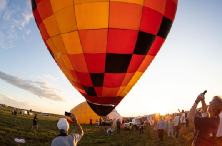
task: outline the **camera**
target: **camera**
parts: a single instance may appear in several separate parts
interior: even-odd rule
[[[207,93],[207,91],[206,89],[203,93],[203,94]]]
[[[71,114],[71,113],[65,111],[65,116],[69,116],[70,118]]]

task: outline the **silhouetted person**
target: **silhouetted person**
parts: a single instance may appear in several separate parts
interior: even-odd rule
[[[140,118],[140,134],[144,133],[143,132],[144,123],[143,118]]]
[[[90,119],[90,124],[92,127],[92,119]]]
[[[118,119],[116,123],[117,127],[117,133],[120,133],[121,123],[119,119]]]
[[[36,127],[38,130],[38,124],[37,115],[36,113],[33,120],[33,124],[32,128]]]

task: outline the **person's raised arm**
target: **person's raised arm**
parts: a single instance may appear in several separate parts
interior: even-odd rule
[[[204,95],[202,92],[197,98],[195,102],[190,110],[189,115],[188,113],[187,119],[192,123],[194,123],[195,112],[198,104],[200,101],[204,99]]]
[[[205,99],[203,99],[201,100],[203,113],[205,114],[206,117],[207,115],[207,106],[205,102]]]
[[[76,117],[72,112],[70,116],[72,120],[75,124],[77,128],[78,133],[82,136],[84,135],[84,133],[81,126],[78,122]]]

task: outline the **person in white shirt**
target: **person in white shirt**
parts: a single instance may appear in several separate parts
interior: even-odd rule
[[[165,128],[166,134],[167,132],[168,126],[170,122],[170,117],[168,113],[165,119],[165,125],[166,123]]]
[[[151,127],[152,125],[153,127],[154,122],[151,116],[150,118],[149,116],[148,121]]]
[[[60,133],[56,138],[52,141],[51,146],[76,146],[78,142],[82,137],[84,134],[84,133],[81,126],[80,125],[77,120],[76,116],[75,116],[72,112],[70,116],[72,120],[76,126],[78,133],[74,133],[68,134],[69,126],[69,125],[68,121],[64,118],[60,118],[58,122],[57,123],[57,127]]]
[[[182,126],[180,127],[186,131],[186,126],[185,128],[186,124],[186,118],[184,110],[182,110],[182,116],[181,120]]]
[[[171,118],[170,121],[168,124],[168,137],[170,137],[170,134],[172,138],[173,136],[173,124],[174,124]]]
[[[177,138],[179,134],[179,131],[180,127],[179,126],[180,122],[180,118],[178,113],[177,115],[174,119],[174,125],[175,137]]]

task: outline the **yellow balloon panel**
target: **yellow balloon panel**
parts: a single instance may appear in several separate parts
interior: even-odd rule
[[[87,3],[75,5],[75,9],[76,17],[77,22],[78,30],[87,29],[95,29],[108,28],[109,10],[109,2],[97,2],[93,3]]]
[[[122,2],[133,3],[138,4],[143,6],[144,2],[144,0],[109,0],[111,1]]]
[[[139,79],[142,75],[144,73],[140,72],[136,72],[132,79],[131,80],[128,84],[128,85],[132,86],[136,85],[135,84]]]
[[[63,34],[61,34],[63,42],[65,46],[66,50],[68,54],[79,54],[83,53],[82,51],[82,47],[80,41],[79,36],[77,31],[72,32]]]
[[[43,21],[45,25],[46,29],[48,33],[51,37],[59,34],[59,32],[55,19],[54,15],[53,15],[49,17],[48,17]]]
[[[65,63],[63,61],[61,57],[58,57],[56,60],[59,65],[63,67],[65,67]]]
[[[90,124],[90,119],[92,119],[92,124],[95,124],[97,118],[98,122],[99,122],[100,117],[93,111],[87,103],[88,102],[83,102],[81,103],[69,111],[74,114],[77,118],[79,123],[82,124]],[[119,113],[115,110],[114,110],[107,116],[110,118],[121,119],[121,117]],[[118,118],[116,117],[118,114]]]
[[[63,54],[65,55],[62,55],[62,58],[67,68],[71,70],[74,70],[69,58],[67,54]]]
[[[121,96],[123,97],[127,95],[128,93],[132,88],[132,86],[128,85],[127,85],[120,95]]]
[[[62,40],[61,35],[58,35],[54,37],[51,37],[52,40],[57,49],[60,53],[61,54],[67,54],[67,53]]]
[[[121,96],[120,95],[125,88],[125,86],[121,86],[117,94],[117,96]]]
[[[52,8],[52,9],[54,13],[64,8],[71,6],[73,6],[73,0],[50,0]]]
[[[74,7],[72,6],[65,8],[55,13],[55,16],[58,28],[59,28],[60,33],[65,33],[77,30],[77,29],[74,11]]]
[[[77,4],[87,3],[98,2],[109,2],[109,0],[74,0],[74,4],[76,5]]]
[[[75,114],[80,124],[88,124],[90,123],[90,119],[92,119],[92,123],[95,124],[95,120],[98,119],[98,122],[100,117],[91,109],[87,103],[88,102],[84,102],[78,105],[70,111],[71,113]]]

